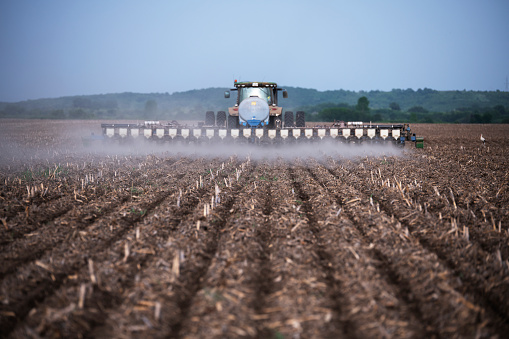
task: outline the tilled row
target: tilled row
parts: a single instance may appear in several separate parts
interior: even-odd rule
[[[396,217],[417,237],[422,245],[437,255],[463,283],[462,289],[473,296],[480,305],[484,306],[491,315],[492,321],[504,328],[507,326],[509,310],[509,283],[506,278],[509,271],[509,264],[502,254],[507,252],[507,241],[498,241],[499,246],[485,248],[484,244],[496,233],[492,230],[487,232],[479,231],[477,223],[473,225],[462,225],[454,220],[447,220],[434,213],[430,213],[415,204],[409,203],[404,204],[390,203],[400,199],[401,193],[394,187],[368,187],[365,181],[361,186],[375,199],[380,201],[380,207]],[[361,183],[363,179],[361,171],[356,180]],[[478,237],[469,238],[470,230]]]
[[[178,192],[179,176],[163,177],[152,187],[148,188],[144,194],[133,200],[121,205],[110,213],[100,217],[82,231],[78,232],[77,236],[68,238],[36,261],[19,268],[17,274],[6,277],[2,282],[3,292],[10,298],[2,307],[2,312],[10,316],[1,319],[5,324],[6,333],[15,324],[17,319],[23,319],[34,305],[56,292],[56,296],[49,299],[46,303],[50,305],[45,312],[61,304],[59,300],[69,286],[75,286],[79,281],[80,274],[84,275],[90,281],[93,275],[94,262],[100,262],[105,259],[103,252],[133,232],[134,226],[144,220],[148,213],[159,206],[169,197],[177,198]],[[37,328],[41,332],[47,331],[46,324],[47,318],[44,314],[31,312],[30,317],[26,323],[37,323],[37,317],[42,318]],[[204,172],[209,165],[201,161],[194,161],[195,170]],[[197,178],[199,172],[190,172],[194,174],[193,181]],[[24,276],[24,281],[20,284],[18,278]],[[75,299],[78,294],[73,294],[71,301]],[[100,300],[112,299],[103,296]],[[182,175],[186,175],[186,171],[182,171]],[[58,316],[55,321],[58,325]],[[101,294],[105,292],[98,289]]]
[[[357,169],[359,176],[375,178],[371,183],[373,187],[373,181],[386,181],[391,187],[398,183],[400,193],[404,192],[410,202],[421,205],[428,212],[452,221],[456,224],[468,227],[471,240],[479,244],[484,251],[491,253],[499,251],[503,260],[509,260],[509,232],[505,226],[509,221],[507,179],[499,175],[505,165],[507,178],[508,161],[504,159],[497,166],[497,170],[487,170],[482,166],[482,162],[474,162],[466,155],[461,154],[459,160],[445,162],[450,166],[444,166],[444,161],[431,156],[408,162],[403,159],[393,158],[386,160],[387,165],[383,165],[375,159],[368,159],[362,163],[366,166]],[[479,174],[472,177],[472,173]]]
[[[131,197],[129,193],[119,194],[108,194],[83,206],[78,210],[74,209],[50,223],[46,223],[37,228],[36,231],[17,239],[4,248],[0,255],[0,259],[5,263],[0,269],[0,279],[13,272],[21,266],[28,262],[34,261],[56,246],[73,238],[79,237],[79,233],[84,231],[89,225],[93,224],[96,220],[102,216],[106,216],[119,206],[128,202]],[[40,235],[43,235],[46,240],[41,242]]]
[[[505,224],[509,219],[509,215],[506,214],[509,198],[507,175],[509,167],[509,152],[507,139],[503,137],[493,138],[491,145],[474,145],[467,143],[460,146],[458,141],[435,147],[430,154],[421,158],[426,160],[419,162],[427,166],[417,166],[413,168],[419,174],[424,174],[427,179],[441,184],[445,187],[452,186],[457,190],[461,197],[457,202],[475,213],[478,218],[484,218],[483,211],[487,213],[492,212],[497,219],[501,217]]]
[[[338,319],[330,322],[341,326],[343,334],[352,337],[420,337],[430,334],[423,319],[408,302],[400,284],[394,281],[388,268],[373,251],[373,246],[358,229],[356,224],[345,212],[345,200],[334,195],[334,182],[329,183],[324,173],[314,173],[302,165],[294,169],[299,193],[303,200],[306,213],[311,221],[310,228],[316,239],[317,252],[324,271],[329,293],[335,293],[329,300],[335,304],[332,308],[336,310]]]
[[[189,310],[197,293],[201,288],[203,280],[210,266],[211,261],[215,254],[222,235],[223,226],[234,203],[234,196],[247,174],[243,172],[234,183],[223,188],[219,195],[221,201],[216,200],[210,214],[205,212],[212,196],[216,198],[217,189],[213,186],[206,190],[192,203],[179,207],[175,210],[161,210],[149,217],[146,227],[152,239],[143,239],[140,244],[150,243],[154,253],[137,271],[134,283],[119,294],[121,301],[115,309],[109,310],[105,324],[93,331],[95,337],[109,337],[122,335],[140,337],[180,337],[185,324],[189,319]],[[250,166],[245,163],[236,168],[235,172],[240,173],[240,168],[245,172],[249,172]],[[186,212],[175,218],[172,213],[178,212],[181,208],[186,208]],[[115,274],[103,272],[113,278]]]
[[[99,168],[86,163],[82,166],[77,164],[66,168],[65,174],[56,175],[51,173],[46,177],[35,179],[27,183],[27,188],[40,187],[36,196],[27,196],[27,189],[21,187],[13,180],[6,187],[2,187],[2,191],[14,191],[17,198],[10,197],[6,207],[10,209],[14,205],[14,211],[9,210],[10,214],[4,218],[6,228],[0,228],[2,251],[17,253],[8,245],[27,235],[32,236],[40,232],[47,232],[52,223],[59,219],[65,220],[78,212],[78,218],[86,218],[93,219],[95,214],[102,214],[104,205],[110,198],[114,204],[117,192],[133,190],[145,184],[149,179],[141,173],[148,171],[155,177],[149,180],[155,180],[164,174],[155,170],[164,161],[150,156],[148,159],[140,159],[136,167],[129,161],[124,161],[119,163],[111,161],[101,163]],[[97,206],[89,215],[85,215],[86,207],[92,207]],[[176,159],[165,159],[164,164],[176,163]],[[44,186],[50,192],[41,196],[44,191]],[[132,197],[134,192],[129,192]],[[95,179],[91,176],[95,174]],[[14,204],[16,200],[19,204]]]
[[[221,222],[221,226],[216,245],[207,270],[203,276],[200,288],[196,293],[192,301],[188,306],[187,319],[183,322],[180,333],[188,337],[202,338],[233,337],[245,335],[267,337],[271,336],[265,327],[259,323],[259,311],[264,307],[266,298],[271,286],[271,271],[262,269],[268,267],[263,264],[265,252],[261,249],[267,244],[262,244],[254,232],[258,227],[262,237],[269,238],[268,232],[260,222],[258,215],[262,211],[259,207],[265,203],[261,197],[266,195],[268,187],[262,183],[256,186],[257,178],[260,174],[260,168],[255,162],[250,171],[235,189],[233,201],[229,205],[227,210],[223,209],[224,216],[219,213],[217,221],[212,220],[213,225]],[[253,209],[254,204],[257,208]]]
[[[2,285],[0,316],[1,335],[56,337],[213,337],[472,337],[503,336],[508,331],[505,251],[489,252],[481,240],[470,239],[449,221],[452,213],[468,213],[468,206],[433,193],[430,185],[416,181],[423,174],[399,175],[389,164],[406,160],[394,158],[360,160],[355,162],[335,158],[321,164],[314,160],[244,162],[232,157],[227,159],[150,159],[145,175],[138,171],[131,172],[128,167],[140,160],[116,160],[115,164],[131,175],[131,190],[125,194],[130,182],[118,179],[115,193],[100,193],[60,216],[51,216],[51,223],[37,225],[32,236],[21,236],[4,246],[19,253],[0,252]],[[427,198],[417,202],[420,189]],[[448,219],[437,216],[441,210]],[[35,236],[52,237],[43,241]],[[409,166],[420,166],[417,160]]]
[[[312,238],[304,225],[307,221],[296,201],[296,196],[291,189],[291,179],[284,163],[270,164],[264,163],[255,168],[252,179],[238,194],[217,255],[213,260],[203,288],[198,295],[190,313],[191,322],[185,332],[191,337],[236,337],[240,336],[255,337],[292,337],[296,336],[323,337],[326,332],[325,325],[330,322],[332,310],[324,306],[328,297],[326,293],[326,285],[319,281],[321,270],[315,264],[315,254],[310,249],[312,245]]]
[[[129,192],[130,188],[142,186],[145,180],[140,176],[134,179],[129,175],[124,177],[118,169],[104,174],[102,178],[103,182],[82,190],[76,190],[70,179],[66,181],[66,190],[60,193],[60,199],[54,203],[65,206],[61,212],[53,213],[57,208],[48,204],[32,205],[36,212],[30,212],[35,222],[31,222],[23,215],[19,215],[11,220],[6,221],[8,226],[4,231],[9,234],[7,242],[0,255],[2,259],[8,260],[12,263],[18,265],[28,260],[32,260],[37,257],[37,253],[43,253],[48,249],[53,247],[62,241],[88,225],[92,224],[96,220],[107,215],[118,206],[136,197],[133,192]],[[149,162],[147,167],[154,169],[160,166],[154,162]],[[157,178],[167,174],[154,171],[153,176]],[[13,265],[3,266],[3,274],[11,269]],[[103,188],[106,184],[114,186],[109,192]],[[119,178],[113,178],[113,172],[119,172]]]
[[[131,203],[137,199],[143,192],[138,192],[139,187],[147,187],[143,190],[149,190],[145,183],[147,179],[140,174],[133,179],[131,175],[114,182],[112,172],[110,177],[105,176],[103,181],[110,185],[114,185],[115,189],[108,192],[104,192],[100,195],[95,194],[95,186],[80,193],[80,200],[71,191],[60,200],[68,201],[67,207],[71,210],[60,216],[52,214],[52,222],[41,222],[47,219],[43,218],[38,223],[26,224],[22,230],[16,229],[20,237],[14,237],[0,253],[0,260],[5,260],[6,264],[0,268],[0,279],[12,272],[18,267],[23,264],[40,258],[44,253],[65,241],[79,236],[81,232],[100,218],[106,218],[120,206]],[[171,159],[164,161],[165,166],[161,166],[158,161],[146,161],[146,165],[143,169],[150,172],[150,180],[155,181],[167,176],[167,171],[163,169],[174,163]],[[88,199],[84,195],[88,192],[94,192]],[[78,206],[74,206],[76,201],[79,201]],[[33,232],[27,234],[28,230]],[[40,241],[42,236],[44,241]],[[175,176],[174,180],[179,179]]]
[[[338,305],[337,301],[330,302],[332,292],[328,293],[328,285],[322,280],[323,268],[319,264],[313,234],[309,232],[307,215],[302,209],[302,204],[292,183],[292,175],[286,163],[263,163],[255,167],[252,177],[238,193],[225,227],[217,252],[204,279],[203,288],[198,292],[189,312],[190,321],[182,328],[187,337],[281,337],[328,337],[343,333],[343,328],[337,329],[338,318],[335,314],[334,305]]]
[[[392,249],[387,249],[387,254],[379,250],[390,262],[398,265],[394,267],[400,281],[404,277],[413,286],[420,288],[426,297],[420,300],[421,314],[426,317],[433,315],[433,319],[428,319],[442,336],[449,336],[455,333],[469,335],[473,333],[484,334],[500,334],[506,331],[504,311],[500,312],[505,303],[503,291],[497,290],[505,287],[500,265],[497,271],[491,271],[492,278],[485,281],[474,271],[491,267],[490,256],[472,256],[482,250],[471,245],[466,246],[460,238],[454,238],[449,229],[445,229],[444,223],[405,201],[397,188],[383,188],[379,192],[376,186],[369,185],[369,177],[364,177],[362,173],[363,166],[326,169],[322,173],[328,172],[334,182],[350,183],[338,187],[338,191],[352,199],[360,199],[351,213],[364,209],[374,215],[380,214],[391,223],[375,222],[358,217],[362,214],[355,213],[359,227],[367,227],[363,232],[367,235],[372,234],[369,240],[375,243],[387,244],[392,248],[396,246],[400,251],[396,252]],[[411,272],[423,265],[432,265],[419,271],[426,275],[420,277]],[[387,236],[391,230],[398,231],[390,242]],[[501,303],[493,306],[493,298]],[[410,252],[405,254],[405,244]]]

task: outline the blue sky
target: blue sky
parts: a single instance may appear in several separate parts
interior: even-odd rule
[[[509,72],[509,0],[443,0],[413,1],[407,0],[361,1],[276,1],[221,1],[143,1],[5,0],[0,2],[0,101],[12,102],[21,100],[67,96],[127,92],[177,92],[210,87],[231,87],[234,79],[257,81],[275,81],[282,85],[327,90],[376,90],[389,91],[394,88],[430,88],[440,90],[505,90],[505,82]]]

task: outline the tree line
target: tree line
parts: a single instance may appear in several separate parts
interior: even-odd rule
[[[480,123],[484,124],[495,123],[509,123],[509,108],[502,105],[496,105],[492,107],[481,107],[477,105],[473,105],[469,107],[461,107],[448,112],[431,112],[421,106],[414,106],[403,111],[397,102],[391,102],[388,108],[378,109],[373,109],[369,108],[369,99],[366,97],[360,97],[356,106],[344,103],[338,104],[326,103],[315,106],[300,107],[299,110],[307,109],[306,113],[307,121],[325,122],[342,121],[357,121],[386,123],[391,122],[430,123]]]
[[[288,90],[289,99],[280,98],[279,105],[288,110],[296,111],[301,110],[306,112],[308,121],[332,121],[336,120],[351,121],[402,122],[453,123],[508,123],[509,101],[509,93],[498,91],[438,91],[426,88],[417,90],[407,89],[394,89],[388,92],[376,91],[349,91],[345,90],[321,91],[310,89],[280,86]],[[228,88],[209,88],[175,93],[124,93],[68,97],[32,100],[13,103],[0,102],[0,118],[83,119],[137,119],[160,120],[199,120],[204,119],[205,112],[210,110],[215,111],[224,110],[235,103],[235,98],[225,99],[222,94]]]

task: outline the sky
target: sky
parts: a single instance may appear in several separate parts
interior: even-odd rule
[[[331,0],[211,1],[187,0],[183,1],[75,0],[2,0],[0,4],[0,101],[11,102],[33,99],[69,96],[128,92],[149,93],[171,93],[213,87],[231,87],[234,81],[273,81],[281,85],[316,89],[320,91],[340,89],[358,91],[431,88],[438,90],[505,90],[509,67],[509,0],[434,0],[420,1],[398,0]]]

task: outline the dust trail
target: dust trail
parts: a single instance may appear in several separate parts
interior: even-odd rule
[[[242,157],[250,156],[254,160],[272,160],[279,159],[292,160],[298,158],[306,158],[310,157],[319,158],[331,156],[332,157],[353,158],[358,157],[403,156],[403,149],[390,145],[350,145],[333,142],[317,142],[315,143],[302,143],[275,145],[232,144],[211,144],[189,145],[174,145],[162,146],[160,151],[174,155],[179,154],[186,156],[209,157],[228,157],[232,155]],[[156,151],[156,147],[150,150]],[[136,152],[140,152],[139,148]]]
[[[205,142],[184,144],[180,143],[151,141],[141,138],[119,141],[106,140],[92,142],[87,147],[83,142],[83,137],[88,137],[92,131],[96,135],[101,135],[100,125],[95,121],[35,121],[5,120],[0,123],[2,128],[0,135],[0,167],[5,169],[17,168],[35,165],[64,162],[70,158],[94,156],[144,156],[148,155],[194,157],[214,158],[235,156],[242,157],[250,157],[254,160],[265,160],[305,158],[311,157],[320,159],[324,157],[343,158],[392,156],[404,156],[404,150],[391,144],[382,145],[374,144],[346,144],[330,141],[311,141],[304,139],[287,144],[271,145],[259,145],[244,143],[227,142],[209,143]]]
[[[159,144],[143,140],[139,141],[121,145],[98,142],[87,147],[78,144],[62,146],[42,147],[35,148],[14,143],[0,147],[3,149],[0,159],[0,166],[12,166],[42,162],[59,162],[70,157],[105,156],[141,156],[154,155],[163,157],[167,156],[196,157],[211,158],[237,156],[242,158],[249,157],[254,160],[270,160],[282,159],[290,161],[297,158],[311,158],[321,159],[328,157],[345,159],[388,156],[404,156],[404,149],[390,144],[384,145],[351,145],[334,142],[321,142],[274,145],[230,144],[225,143],[207,144],[177,144],[167,143]]]

